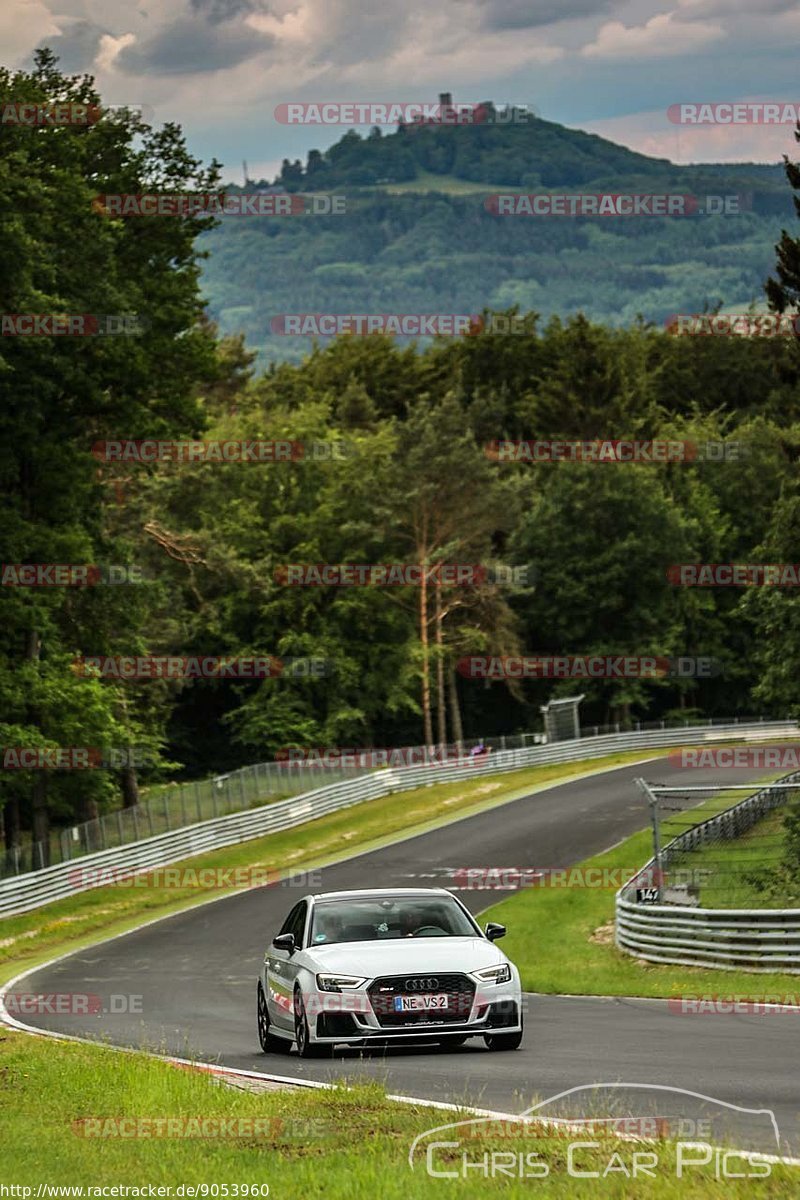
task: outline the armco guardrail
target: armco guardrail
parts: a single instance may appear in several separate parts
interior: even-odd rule
[[[387,751],[377,750],[287,753],[282,760],[247,765],[203,780],[155,785],[148,790],[139,804],[111,810],[91,820],[51,830],[46,840],[13,845],[0,854],[0,879],[22,875],[197,824],[210,819],[241,812],[263,805],[269,797],[284,799],[386,767],[429,765],[432,760],[457,759],[478,744],[477,739],[446,746],[406,746]],[[491,751],[524,750],[547,741],[542,733],[528,732],[483,738],[481,742]],[[662,731],[668,727],[663,721],[635,722],[635,727],[622,730],[620,725],[580,729],[580,738],[612,733]],[[764,723],[744,717],[731,719],[713,718],[699,724],[705,727]],[[673,721],[668,728],[689,728],[689,722]]]
[[[648,961],[668,964],[711,967],[722,970],[743,969],[754,972],[800,973],[800,909],[715,909],[669,904],[638,904],[631,898],[637,887],[651,878],[657,864],[652,858],[618,893],[616,899],[616,943],[619,949]],[[673,839],[661,850],[659,865],[662,873],[669,865],[671,860],[704,844],[740,836],[772,809],[786,802],[789,791],[773,789],[761,790]],[[775,782],[796,785],[800,779],[800,772],[794,772]]]
[[[78,859],[0,881],[0,916],[24,912],[97,885],[91,881],[95,872],[142,872],[171,864],[193,856],[292,827],[358,803],[396,792],[465,778],[509,772],[526,767],[584,760],[626,750],[653,749],[701,742],[796,737],[800,730],[795,720],[660,730],[585,738],[518,750],[492,753],[484,759],[381,770],[309,791],[304,794],[214,819],[82,857]]]
[[[27,842],[0,852],[0,879],[20,875],[180,829],[215,818],[241,812],[264,804],[268,797],[283,799],[332,783],[361,776],[382,766],[426,764],[433,758],[457,758],[476,744],[478,740],[445,747],[401,747],[388,753],[384,751],[342,752],[328,756],[312,753],[307,758],[301,753],[294,757],[289,751],[283,760],[251,764],[203,780],[157,785],[148,789],[139,804],[116,809],[70,827],[51,830],[46,841]],[[543,734],[531,732],[485,739],[485,745],[494,750],[524,749],[546,740]]]

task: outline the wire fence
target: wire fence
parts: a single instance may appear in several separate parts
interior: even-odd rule
[[[732,804],[730,789],[718,791],[690,814],[683,809],[680,792],[641,781],[655,813],[668,798],[670,813],[662,826],[654,821],[654,857],[617,893],[616,901],[615,941],[620,950],[650,962],[750,971],[800,973],[800,865],[790,835],[791,818],[800,819],[800,771],[794,771],[770,784],[740,785],[748,796]],[[670,840],[660,844],[656,831]],[[700,788],[689,794],[696,801]]]
[[[774,905],[800,908],[800,782],[787,782],[786,787],[762,789],[742,802],[740,793],[727,788],[702,799],[697,791],[659,793],[658,804],[661,850],[657,883],[664,902],[711,908],[754,908]],[[792,821],[798,822],[798,834],[791,838]]]
[[[154,836],[298,795],[325,785],[357,777],[390,765],[412,765],[468,757],[473,750],[482,745],[489,753],[531,748],[546,743],[545,734],[535,731],[470,739],[440,747],[399,747],[387,752],[363,749],[333,753],[306,752],[303,758],[289,756],[282,760],[249,765],[205,780],[155,785],[146,791],[139,805],[113,810],[90,821],[50,831],[49,839],[6,848],[0,854],[0,879],[36,871],[101,851],[126,845]],[[699,722],[679,719],[643,722],[621,722],[603,726],[590,726],[581,730],[581,739],[612,734],[635,733],[682,728],[701,729],[742,724],[750,726],[766,722],[766,718],[715,718]]]

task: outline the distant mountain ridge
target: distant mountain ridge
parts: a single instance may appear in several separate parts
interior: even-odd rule
[[[427,122],[400,125],[394,132],[386,133],[377,125],[365,136],[351,128],[326,151],[310,150],[306,163],[286,159],[275,181],[290,190],[371,186],[411,182],[423,172],[492,185],[534,188],[575,187],[601,180],[614,180],[618,185],[634,179],[692,177],[699,172],[725,173],[732,168],[720,165],[678,167],[666,158],[653,158],[599,136],[548,121],[524,109],[510,109],[513,120],[500,119],[510,110],[496,109],[490,100],[472,109],[469,123]],[[734,168],[762,181],[781,177],[781,165],[743,164]],[[439,106],[444,112],[452,102],[449,93],[439,96]]]
[[[282,313],[470,313],[514,307],[546,318],[584,312],[590,319],[607,324],[632,323],[639,315],[658,324],[674,313],[692,313],[719,306],[730,312],[763,300],[763,282],[773,268],[779,232],[795,220],[791,192],[780,164],[673,164],[534,116],[518,124],[487,121],[470,125],[403,127],[388,134],[376,129],[364,136],[351,129],[326,151],[310,150],[306,162],[285,160],[277,181],[248,182],[244,190],[277,188],[292,192],[335,192],[346,197],[346,211],[340,215],[227,218],[203,239],[210,256],[203,270],[210,313],[225,334],[242,332],[265,366],[270,359],[297,361],[313,347],[309,339],[280,335]],[[726,215],[658,216],[504,216],[488,211],[485,195],[503,188],[524,192],[677,193],[699,197],[734,197]]]

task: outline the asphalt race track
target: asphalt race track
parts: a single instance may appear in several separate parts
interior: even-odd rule
[[[26,1024],[246,1069],[315,1080],[367,1077],[384,1081],[390,1092],[517,1113],[539,1100],[592,1083],[654,1084],[696,1092],[730,1106],[774,1111],[784,1153],[800,1154],[800,1013],[684,1016],[670,1011],[664,1001],[528,995],[524,1045],[515,1053],[491,1053],[477,1040],[451,1051],[423,1048],[338,1052],[332,1061],[302,1062],[295,1056],[263,1056],[258,1045],[255,1014],[256,978],[266,944],[303,891],[284,885],[244,892],[169,918],[33,972],[15,992],[141,995],[141,1014],[24,1017]],[[442,867],[564,867],[605,849],[648,823],[645,804],[633,781],[637,776],[673,783],[745,783],[758,773],[680,770],[661,759],[647,765],[628,766],[563,785],[323,869],[321,889],[442,884]],[[574,1099],[558,1113],[588,1116],[654,1113],[712,1120],[715,1139],[776,1153],[775,1138],[767,1115],[748,1115],[678,1094],[616,1090],[601,1097]],[[467,890],[459,894],[476,913],[508,893]],[[719,993],[727,992],[725,972],[719,973]]]

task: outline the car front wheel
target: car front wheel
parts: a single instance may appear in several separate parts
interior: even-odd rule
[[[311,1042],[309,1027],[301,994],[298,989],[294,995],[294,1011],[295,1039],[299,1056],[303,1058],[322,1058],[331,1057],[333,1047],[329,1044],[320,1044]]]
[[[484,1040],[488,1049],[492,1051],[510,1051],[518,1049],[522,1041],[524,1031],[520,1030],[514,1033],[485,1035]]]
[[[291,1041],[281,1038],[271,1033],[270,1029],[268,1009],[263,989],[260,982],[258,986],[257,1007],[258,1035],[261,1048],[264,1053],[288,1054],[291,1049]]]

